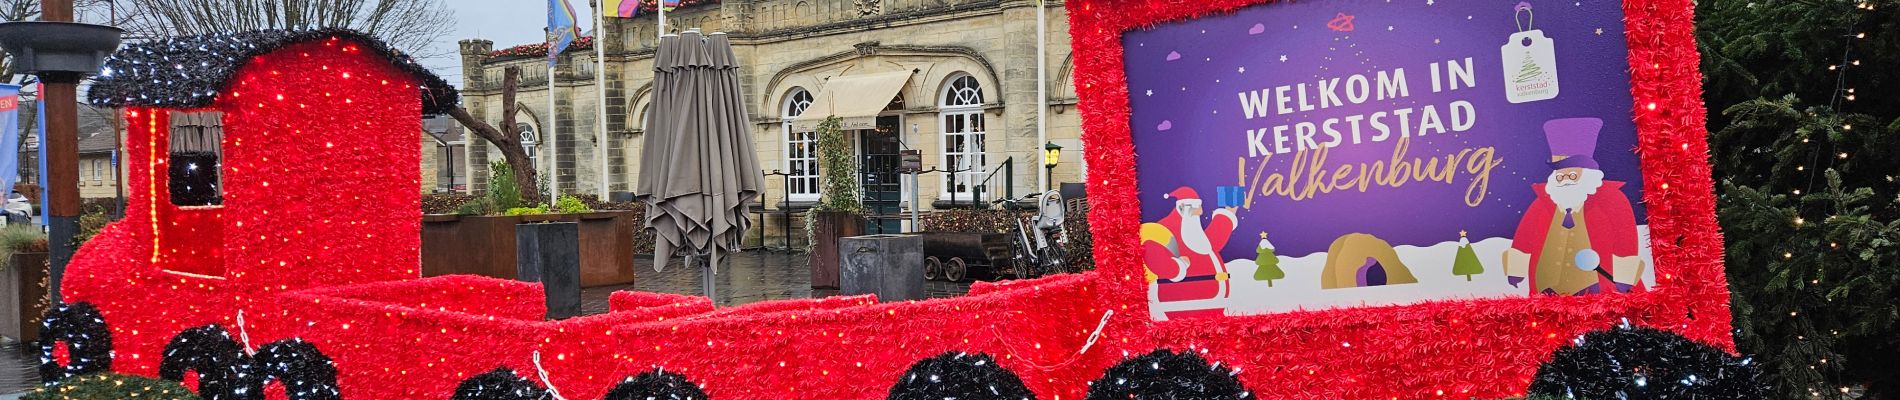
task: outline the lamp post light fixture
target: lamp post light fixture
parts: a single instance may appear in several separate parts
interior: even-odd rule
[[[50,250],[47,290],[52,304],[61,304],[60,289],[66,265],[71,259],[75,249],[70,243],[78,228],[79,205],[77,84],[86,76],[100,73],[105,59],[119,47],[123,30],[109,26],[73,23],[73,0],[43,0],[41,21],[0,23],[0,46],[13,57],[13,72],[38,75],[41,85],[39,96],[43,103],[45,137],[41,139],[46,151],[46,182],[41,182],[48,194],[44,214],[48,225]]]
[[[1052,142],[1045,142],[1044,151],[1043,163],[1045,167],[1047,176],[1047,182],[1054,184],[1053,170],[1060,162],[1061,151],[1063,147]]]

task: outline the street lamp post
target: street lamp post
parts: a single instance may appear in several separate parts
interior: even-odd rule
[[[76,86],[82,78],[100,72],[105,57],[119,47],[122,30],[108,26],[73,23],[73,0],[43,0],[41,22],[13,22],[0,24],[0,45],[14,56],[13,67],[16,71],[38,75],[42,84],[40,95],[44,105],[46,134],[42,141],[47,151],[46,168],[48,199],[44,213],[49,229],[50,262],[48,292],[53,303],[58,304],[65,267],[75,251],[69,242],[76,232],[79,212],[77,143],[78,139]]]
[[[1046,182],[1054,184],[1053,170],[1059,164],[1062,147],[1052,142],[1046,142],[1044,148],[1044,157],[1043,161],[1046,171]]]

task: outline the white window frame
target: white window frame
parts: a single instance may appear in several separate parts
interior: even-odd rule
[[[815,97],[803,87],[795,87],[788,91],[781,109],[782,154],[781,161],[782,171],[791,175],[785,180],[787,201],[801,202],[810,201],[818,201],[821,197],[816,151],[816,132],[811,130],[795,131],[793,127],[793,121],[809,108]],[[802,172],[794,166],[803,162],[807,167]],[[794,148],[801,145],[804,151],[795,153]]]
[[[943,153],[942,170],[954,170],[968,168],[969,172],[956,172],[956,183],[965,187],[964,191],[958,191],[951,184],[951,173],[945,173],[941,178],[939,198],[946,200],[974,201],[973,189],[987,174],[986,137],[988,124],[984,114],[984,100],[980,81],[970,74],[957,74],[947,79],[938,97],[940,102],[938,127],[940,143],[938,147]],[[951,146],[953,140],[960,137],[975,145],[966,147],[961,151],[955,151]],[[952,122],[961,122],[960,129],[956,132],[951,131]],[[973,130],[973,125],[983,128]]]

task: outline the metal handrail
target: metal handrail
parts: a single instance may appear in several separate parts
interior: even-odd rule
[[[983,192],[999,174],[1003,177],[1004,193],[1004,199],[1014,198],[1014,189],[1013,156],[1006,158],[1003,162],[999,164],[997,169],[992,171],[986,175],[984,179],[972,188],[974,201],[978,205],[984,204]]]

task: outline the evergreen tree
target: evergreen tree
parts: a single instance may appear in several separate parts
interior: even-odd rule
[[[1900,397],[1900,370],[1890,360],[1900,356],[1900,337],[1894,334],[1900,314],[1900,182],[1900,96],[1887,95],[1900,89],[1900,0],[1792,1],[1698,1],[1696,15],[1713,161],[1718,185],[1718,217],[1723,230],[1739,351],[1756,356],[1779,398],[1841,398],[1865,390],[1860,399]]]
[[[1467,281],[1471,281],[1474,275],[1483,273],[1484,269],[1469,241],[1467,236],[1467,232],[1460,230],[1460,246],[1457,250],[1452,272],[1457,275],[1466,277]]]
[[[1266,281],[1270,287],[1274,286],[1272,281],[1285,278],[1285,272],[1278,267],[1279,261],[1272,244],[1267,239],[1267,233],[1261,232],[1261,240],[1257,248],[1257,256],[1254,261],[1258,267],[1255,272],[1254,279],[1258,281]]]

